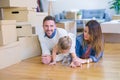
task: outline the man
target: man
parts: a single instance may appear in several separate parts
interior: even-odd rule
[[[61,28],[58,28],[56,27],[55,18],[51,16],[46,16],[43,21],[43,27],[44,33],[40,36],[39,37],[41,43],[42,53],[42,63],[47,64],[49,64],[51,61],[51,53],[53,48],[58,42],[59,38],[64,37],[62,36],[67,36],[68,34],[66,30]],[[69,52],[73,53],[73,57],[75,53],[75,44],[73,41],[73,43],[74,43],[72,48],[71,46],[71,51]]]

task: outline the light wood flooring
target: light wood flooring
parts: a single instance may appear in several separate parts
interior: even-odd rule
[[[41,65],[40,57],[41,56],[39,56],[25,60],[17,64],[11,66],[4,69],[0,70],[0,80],[120,80],[120,43],[107,43],[106,42],[105,47],[104,57],[97,63],[84,64],[82,68],[78,67],[79,68],[69,68],[71,67],[61,65],[61,63],[59,63],[55,66],[50,66],[42,64]]]

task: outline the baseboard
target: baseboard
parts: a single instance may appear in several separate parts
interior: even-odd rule
[[[114,33],[104,33],[105,42],[108,43],[120,43],[120,34]]]

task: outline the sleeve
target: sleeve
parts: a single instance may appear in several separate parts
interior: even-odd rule
[[[46,43],[45,36],[44,38],[44,33],[42,33],[39,37],[39,39],[42,51],[42,56],[45,55],[51,55],[50,51],[47,46]]]
[[[92,54],[90,55],[90,59],[91,58],[93,62],[97,62],[101,59],[103,55],[103,51],[102,50],[98,56],[97,58],[95,55],[95,51],[94,53],[93,51],[94,55]]]
[[[59,38],[64,37],[62,36],[67,36],[68,34],[68,33],[65,29],[59,28],[57,28],[57,30]]]
[[[76,51],[76,55],[79,57],[81,57],[83,52],[82,45],[83,37],[82,33],[81,35],[77,36],[76,41],[76,46],[75,47]]]
[[[75,40],[76,38],[74,34],[70,33],[67,35],[71,38],[72,42],[72,45],[70,49],[70,53],[75,53],[75,45],[76,41]]]

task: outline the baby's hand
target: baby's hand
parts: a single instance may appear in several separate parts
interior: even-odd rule
[[[76,65],[72,62],[71,61],[70,67],[72,68],[76,68]]]
[[[71,63],[74,68],[74,66],[77,67],[82,67],[81,59],[77,58],[73,58],[73,59],[72,63]]]
[[[54,61],[49,64],[50,65],[55,65],[56,63],[56,61]]]

